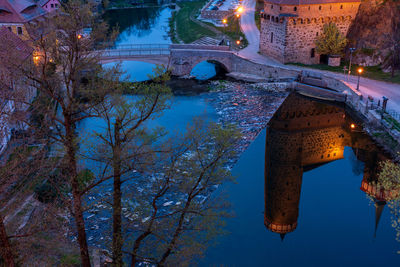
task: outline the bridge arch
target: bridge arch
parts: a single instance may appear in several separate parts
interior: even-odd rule
[[[209,79],[215,77],[215,76],[224,75],[228,72],[229,72],[228,68],[225,64],[218,60],[212,59],[208,59],[210,60],[199,61],[198,63],[194,62],[191,69],[190,74],[191,75],[201,80]]]

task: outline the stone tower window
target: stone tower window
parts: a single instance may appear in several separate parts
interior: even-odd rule
[[[316,32],[316,36],[320,35],[319,34],[319,32]]]
[[[340,9],[343,9],[343,5],[342,6],[341,4]]]
[[[280,10],[282,10],[282,7],[280,5]]]
[[[310,6],[309,5],[308,10],[310,10]]]
[[[294,11],[297,11],[297,7],[294,7]]]
[[[271,43],[273,43],[273,36],[274,38],[273,32],[271,32]]]
[[[279,18],[277,16],[275,22],[278,23],[279,22]]]
[[[271,9],[273,9],[273,5],[271,5]]]
[[[18,35],[22,35],[22,28],[21,27],[17,27],[17,31]]]
[[[319,10],[323,9],[322,8],[322,6],[319,6]]]
[[[311,58],[314,58],[315,56],[315,48],[312,48],[311,51]]]

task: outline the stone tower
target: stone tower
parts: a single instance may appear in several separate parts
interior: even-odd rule
[[[260,52],[265,55],[273,58],[283,63],[296,62],[306,64],[317,64],[326,59],[326,55],[320,55],[315,52],[315,41],[317,36],[322,33],[323,27],[326,24],[332,22],[336,24],[341,32],[346,35],[350,26],[356,15],[361,1],[359,0],[264,0],[264,10],[261,15],[260,46]]]
[[[297,226],[297,219],[299,215],[299,207],[303,172],[314,168],[328,162],[343,158],[344,147],[350,138],[349,133],[344,129],[349,128],[342,108],[313,101],[307,98],[291,94],[283,103],[269,123],[267,130],[265,161],[265,203],[264,224],[268,230],[280,234],[282,239],[286,233],[294,231]]]

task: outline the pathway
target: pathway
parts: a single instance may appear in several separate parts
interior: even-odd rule
[[[241,17],[241,28],[245,35],[249,43],[247,47],[239,52],[239,55],[257,63],[272,65],[290,69],[303,70],[309,70],[315,72],[322,73],[338,79],[348,83],[351,87],[356,88],[357,84],[357,76],[350,76],[349,81],[347,76],[339,73],[330,72],[295,66],[288,65],[284,65],[270,58],[259,54],[260,33],[256,25],[254,16],[256,0],[243,0],[242,4],[245,10]],[[391,83],[363,78],[360,79],[360,91],[365,98],[369,95],[376,99],[380,99],[384,96],[389,97],[388,108],[400,113],[400,84]]]

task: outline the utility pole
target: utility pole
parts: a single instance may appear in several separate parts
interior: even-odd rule
[[[357,49],[355,48],[349,48],[350,52],[350,60],[349,64],[348,75],[347,80],[349,81],[350,76],[351,72],[352,58],[352,56],[353,52]]]

